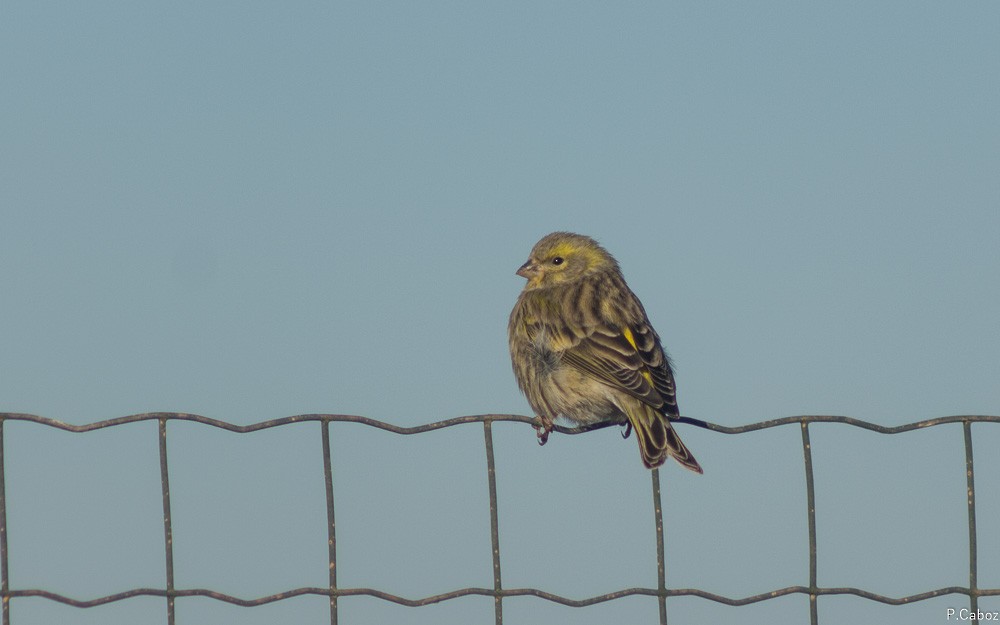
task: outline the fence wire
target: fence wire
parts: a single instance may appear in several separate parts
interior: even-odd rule
[[[503,599],[511,597],[531,596],[571,607],[583,607],[631,596],[658,597],[660,625],[667,625],[666,600],[671,597],[692,596],[731,606],[742,606],[794,594],[809,595],[811,625],[819,625],[817,602],[819,596],[851,595],[890,605],[902,605],[950,594],[967,595],[971,613],[977,612],[979,597],[1000,595],[1000,589],[982,589],[977,586],[978,565],[972,423],[1000,423],[1000,416],[963,415],[936,418],[889,428],[853,418],[838,416],[797,416],[764,421],[737,427],[729,427],[681,416],[677,421],[719,433],[734,435],[797,423],[801,428],[808,526],[809,558],[809,585],[790,586],[746,597],[733,598],[694,588],[666,588],[662,509],[658,469],[651,471],[658,577],[656,588],[628,588],[583,599],[572,599],[535,588],[505,588],[502,583],[499,521],[492,423],[514,422],[537,426],[536,420],[522,415],[491,414],[459,417],[413,427],[403,427],[361,416],[330,414],[308,414],[292,416],[242,426],[194,414],[158,412],[138,414],[82,425],[73,425],[37,415],[0,412],[0,595],[2,599],[2,625],[11,624],[10,599],[25,597],[41,597],[73,607],[89,608],[140,596],[165,597],[168,625],[175,625],[175,599],[186,597],[206,597],[242,607],[253,607],[309,594],[329,597],[331,625],[338,624],[338,598],[363,595],[414,608],[472,595],[494,598],[496,625],[503,624]],[[77,433],[145,421],[158,421],[158,442],[163,512],[166,588],[136,588],[97,598],[79,600],[42,589],[11,589],[9,585],[6,484],[4,456],[4,424],[8,421],[25,421]],[[236,433],[247,433],[309,421],[320,423],[328,523],[329,576],[328,587],[302,587],[248,600],[204,588],[177,589],[174,584],[173,543],[167,445],[168,421],[192,421]],[[470,587],[412,600],[373,588],[340,588],[337,579],[336,524],[329,423],[358,423],[402,435],[418,434],[463,424],[478,423],[483,424],[490,511],[493,572],[493,588]],[[852,587],[819,587],[817,580],[817,551],[814,478],[809,426],[814,423],[838,423],[885,434],[896,434],[940,425],[958,423],[963,425],[967,482],[969,569],[969,586],[950,586],[896,598]],[[578,434],[616,424],[599,424],[574,428],[555,426],[556,432]]]

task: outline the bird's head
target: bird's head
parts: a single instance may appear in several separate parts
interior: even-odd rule
[[[529,290],[551,287],[572,282],[587,275],[608,270],[617,270],[618,265],[614,258],[592,238],[568,232],[554,232],[542,238],[533,248],[527,261],[515,272],[528,280],[525,289]]]

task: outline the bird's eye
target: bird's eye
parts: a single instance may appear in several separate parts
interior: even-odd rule
[[[564,261],[565,260],[561,257],[556,257],[551,260],[553,265],[561,265]]]

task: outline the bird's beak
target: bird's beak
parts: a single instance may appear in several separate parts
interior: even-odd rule
[[[527,260],[517,271],[516,274],[526,279],[530,279],[539,273],[539,269],[537,265],[533,264],[531,260]]]

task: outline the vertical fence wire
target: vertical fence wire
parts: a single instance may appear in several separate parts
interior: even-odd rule
[[[328,552],[330,621],[331,625],[338,625],[338,600],[336,542],[336,529],[332,472],[332,461],[329,429],[330,425],[329,421],[319,421],[322,429],[322,447],[324,467],[325,496],[326,500],[328,528]]]
[[[657,591],[660,625],[667,625],[666,596],[666,577],[664,535],[661,492],[659,474],[659,468],[651,470],[652,481],[657,557],[657,574],[658,580]]]
[[[817,547],[815,498],[814,479],[810,437],[807,422],[802,422],[801,427],[804,459],[807,500],[808,533],[809,547],[809,591],[810,621],[811,625],[818,625],[817,584]]]
[[[491,524],[491,538],[493,573],[495,612],[495,625],[502,625],[503,620],[502,605],[502,587],[500,558],[498,509],[495,462],[492,432],[492,424],[491,420],[484,420],[484,431],[486,452]]]
[[[10,597],[9,592],[8,561],[6,498],[6,480],[4,450],[4,429],[5,421],[0,418],[0,591],[2,591],[2,625],[8,625],[10,621],[9,608]]]
[[[969,574],[970,608],[972,614],[978,614],[978,601],[977,538],[973,451],[971,422],[967,420],[963,422],[966,462],[969,542]]]
[[[167,448],[167,418],[160,418],[158,428],[158,440],[161,480],[165,555],[167,621],[169,625],[175,625],[175,597],[172,526]]]

